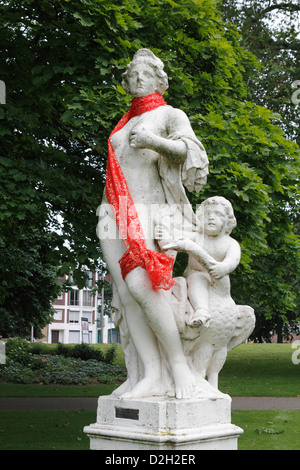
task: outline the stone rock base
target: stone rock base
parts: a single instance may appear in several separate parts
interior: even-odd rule
[[[90,448],[94,450],[236,450],[238,437],[244,431],[231,423],[231,398],[225,394],[223,398],[210,399],[204,398],[181,400],[163,397],[155,397],[140,399],[121,399],[112,395],[99,397],[98,403],[97,422],[85,427],[84,431],[90,439]]]

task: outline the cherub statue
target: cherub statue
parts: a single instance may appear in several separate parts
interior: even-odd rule
[[[164,231],[157,227],[156,234],[161,237],[159,244],[166,250],[172,250],[185,252],[189,254],[188,264],[184,274],[184,278],[175,278],[176,284],[172,291],[175,296],[173,308],[184,346],[185,353],[190,359],[192,365],[202,378],[208,376],[208,382],[217,388],[218,384],[218,374],[223,366],[227,356],[227,351],[238,345],[250,335],[254,328],[255,320],[253,309],[247,306],[237,306],[230,295],[230,280],[229,275],[239,264],[241,253],[239,243],[230,236],[231,231],[236,225],[236,221],[231,203],[223,197],[216,196],[206,200],[201,204],[196,213],[198,225],[197,230],[189,238],[181,237],[167,243],[163,240],[170,238],[165,226]]]
[[[229,275],[239,264],[241,254],[239,243],[229,235],[234,227],[236,226],[236,222],[231,203],[223,197],[211,197],[202,203],[196,213],[199,231],[194,232],[194,240],[187,238],[180,238],[164,246],[164,249],[171,249],[189,253],[189,259],[185,277],[187,278],[188,294],[189,299],[193,308],[193,313],[188,322],[189,326],[196,327],[202,325],[208,324],[211,317],[209,310],[209,287],[213,285],[218,288],[229,294],[230,290]]]

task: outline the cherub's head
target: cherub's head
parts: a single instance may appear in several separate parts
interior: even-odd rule
[[[196,215],[199,228],[200,231],[203,231],[209,235],[217,235],[223,231],[229,235],[233,229],[237,224],[233,209],[231,204],[228,200],[223,197],[219,196],[215,196],[209,198],[202,202],[196,212]]]
[[[163,93],[168,89],[168,75],[163,71],[164,67],[163,63],[153,52],[148,49],[143,48],[136,52],[132,60],[128,65],[123,75],[122,87],[133,96],[142,96],[142,92],[137,90],[138,83],[136,81],[134,77],[144,71],[143,78],[148,84],[152,81],[154,81],[154,89],[149,92],[158,92],[163,95]],[[149,86],[143,86],[148,90]]]

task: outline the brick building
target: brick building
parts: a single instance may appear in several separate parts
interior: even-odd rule
[[[101,304],[101,293],[93,294],[92,289],[98,280],[99,274],[86,270],[88,278],[85,289],[79,289],[70,277],[72,288],[66,292],[62,292],[53,304],[55,312],[53,320],[43,331],[44,337],[44,341],[48,343],[55,343],[74,344],[83,342],[96,343],[115,343],[119,342],[119,333],[115,330],[112,318],[112,312],[110,315],[104,314]],[[60,283],[65,282],[66,276],[57,280]]]

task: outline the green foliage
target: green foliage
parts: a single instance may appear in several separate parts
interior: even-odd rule
[[[261,427],[256,429],[255,432],[260,435],[261,434],[281,434],[285,431],[283,430],[276,430],[272,428]]]
[[[109,364],[113,364],[115,360],[116,356],[116,347],[112,346],[104,352],[100,349],[96,349],[89,345],[85,343],[76,344],[75,346],[69,345],[65,345],[60,343],[57,347],[52,353],[61,355],[65,357],[69,357],[78,358],[82,360],[88,360],[92,359]]]
[[[240,1],[230,0],[222,0],[222,8],[224,21],[234,23],[241,34],[243,46],[255,54],[260,61],[260,65],[250,79],[248,83],[249,95],[254,102],[268,107],[281,115],[277,122],[284,129],[285,135],[300,143],[299,126],[299,109],[292,99],[293,90],[292,85],[300,77],[299,56],[300,51],[299,28],[299,0],[292,0],[288,2],[281,2],[277,0],[244,0]]]
[[[1,318],[0,327],[0,335],[4,337],[18,335],[29,338],[31,325],[34,329],[37,336],[40,329],[52,320],[52,309],[51,304],[58,296],[60,287],[57,282],[57,269],[53,267],[53,256],[50,245],[51,235],[39,234],[37,229],[33,228],[31,233],[8,233],[8,228],[14,224],[9,220],[0,229],[0,314]],[[7,229],[7,237],[3,234]]]
[[[255,308],[257,321],[254,338],[269,340],[272,333],[277,332],[279,341],[290,337],[291,333],[299,333],[299,230],[297,229],[299,216],[298,204],[299,192],[298,184],[299,176],[299,153],[297,147],[285,140],[278,127],[271,126],[271,132],[263,144],[261,151],[269,177],[263,175],[267,182],[269,219],[262,225],[267,243],[266,247],[258,257],[252,257],[251,269],[256,279],[251,276],[246,277],[240,293]],[[241,42],[244,47],[255,53],[259,61],[255,73],[250,76],[248,82],[248,98],[257,104],[256,109],[263,110],[265,118],[269,115],[275,125],[280,126],[286,136],[299,144],[299,108],[292,100],[293,82],[299,78],[299,57],[300,45],[299,36],[296,26],[298,20],[299,6],[297,1],[283,3],[276,0],[265,1],[243,0],[242,2],[222,0],[223,21],[234,23],[241,34]],[[289,158],[289,152],[295,155],[294,161]],[[259,105],[268,106],[273,112],[263,108]],[[259,131],[261,136],[261,125]]]
[[[19,242],[25,235],[29,241],[35,231],[47,239],[48,250],[40,243],[34,257],[50,270],[49,265],[61,266],[61,272],[73,270],[75,277],[83,264],[92,269],[99,266],[101,255],[96,234],[97,217],[96,211],[102,197],[108,136],[121,115],[128,109],[130,99],[120,86],[124,68],[139,47],[148,47],[163,60],[169,77],[170,87],[165,96],[167,103],[182,109],[190,116],[195,131],[206,147],[210,162],[208,184],[200,195],[189,195],[194,206],[205,198],[217,194],[224,196],[232,202],[239,223],[233,235],[242,244],[242,264],[232,277],[233,294],[238,302],[255,304],[261,314],[286,319],[289,312],[295,310],[295,287],[291,280],[299,271],[299,260],[296,250],[297,239],[292,224],[296,217],[299,173],[299,147],[285,138],[281,129],[275,125],[281,117],[262,106],[254,104],[248,86],[249,80],[255,83],[260,63],[245,47],[236,27],[225,21],[219,9],[221,2],[213,0],[159,0],[111,2],[107,0],[21,0],[2,1],[0,9],[3,26],[0,31],[0,39],[3,49],[0,76],[7,84],[7,104],[0,109],[1,135],[0,170],[2,175],[0,189],[0,243],[9,255],[12,249],[29,250]],[[16,317],[30,319],[39,315],[36,308],[31,316],[31,303],[23,302],[22,307],[6,308],[7,318],[4,330],[10,331]],[[27,267],[27,274],[36,273],[30,264],[18,264],[17,274],[25,279],[23,267]],[[54,289],[42,292],[49,305]],[[43,314],[41,323],[46,320],[48,308],[43,305],[38,307]],[[36,300],[42,285],[37,285],[30,297]],[[7,285],[16,294],[17,287],[9,278]]]
[[[113,365],[115,358],[116,351],[114,346],[110,347],[105,353],[98,349],[97,350],[86,344],[80,344],[73,346],[68,346],[60,345],[56,348],[51,350],[51,354],[37,354],[42,351],[42,348],[38,348],[22,339],[8,340],[6,344],[7,360],[6,364],[0,366],[0,381],[10,383],[27,384],[31,383],[54,384],[74,384],[76,385],[94,383],[114,383],[125,378],[125,370],[123,366],[117,364]]]
[[[14,339],[16,340],[9,339],[6,344],[6,353],[9,358],[9,359],[22,365],[28,365],[30,362],[32,357],[29,351],[29,345],[26,340],[21,339],[21,338]]]

